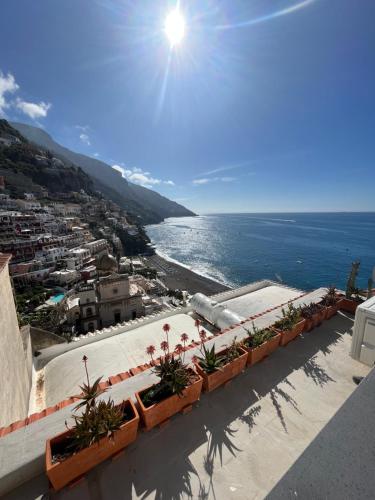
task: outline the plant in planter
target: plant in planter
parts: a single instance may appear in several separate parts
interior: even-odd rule
[[[312,330],[315,327],[320,325],[325,317],[326,312],[326,308],[322,304],[318,303],[312,303],[308,304],[304,304],[300,309],[300,313],[305,322],[304,330],[308,332]]]
[[[253,330],[245,328],[243,329],[248,333],[248,337],[242,342],[244,349],[248,352],[247,365],[252,365],[258,362],[276,350],[279,345],[281,334],[276,333],[272,328],[266,328],[260,329],[256,327],[254,323],[252,325]]]
[[[75,412],[82,409],[83,411],[73,416],[74,424],[72,428],[67,427],[67,431],[47,441],[46,446],[46,469],[47,475],[55,490],[58,490],[84,474],[103,461],[127,446],[136,439],[139,421],[139,417],[134,405],[130,399],[116,406],[111,398],[106,401],[97,399],[106,391],[99,387],[101,376],[91,386],[87,368],[87,357],[83,356],[85,367],[87,382],[81,386],[82,393],[78,398],[82,401],[74,408]]]
[[[209,392],[224,384],[239,374],[245,369],[248,354],[239,343],[234,339],[230,346],[216,354],[215,344],[212,345],[211,349],[207,348],[202,339],[200,350],[201,356],[197,357],[195,361],[196,370],[203,377],[203,386],[204,390]]]
[[[138,402],[142,419],[147,431],[165,421],[172,416],[185,408],[190,406],[199,399],[202,387],[202,380],[200,376],[187,366],[184,362],[185,352],[185,344],[188,339],[186,334],[182,334],[181,340],[184,344],[177,344],[174,352],[170,353],[169,344],[166,340],[161,343],[161,348],[166,354],[160,358],[160,363],[154,369],[154,373],[160,378],[159,382],[135,394]],[[147,354],[151,352],[150,346],[146,350]]]
[[[274,323],[273,327],[277,332],[281,334],[280,345],[284,346],[301,334],[304,328],[305,320],[302,318],[301,313],[299,308],[297,308],[290,302],[287,309],[282,308],[282,316],[279,320]]]
[[[301,316],[305,321],[305,323],[304,330],[308,332],[312,330],[314,326],[314,307],[313,309],[314,304],[304,304],[300,309]]]
[[[360,263],[361,262],[357,261],[352,263],[352,265],[347,282],[345,296],[340,302],[339,309],[343,310],[352,314],[355,314],[357,307],[366,300],[362,293],[363,293],[356,285],[356,279],[359,271]],[[368,288],[373,285],[372,284],[369,279]],[[367,294],[367,298],[369,298],[369,288]]]
[[[325,308],[325,319],[329,319],[334,316],[337,312],[339,307],[339,302],[341,298],[338,294],[336,289],[334,286],[330,286],[327,291],[321,302],[321,303]]]

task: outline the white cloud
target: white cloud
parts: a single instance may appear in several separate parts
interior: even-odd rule
[[[95,152],[93,156],[97,158],[98,156],[99,158],[100,154],[96,152],[96,154]]]
[[[158,185],[163,184],[173,186],[176,184],[171,180],[164,181],[160,179],[155,178],[148,172],[142,170],[142,169],[135,167],[131,169],[128,169],[117,164],[112,166],[112,168],[118,171],[122,174],[122,177],[136,184],[149,188]]]
[[[76,125],[75,128],[80,131],[80,133],[79,138],[81,142],[88,146],[91,146],[91,140],[89,136],[90,128],[88,125]],[[99,155],[97,154],[96,154],[97,156]]]
[[[29,117],[33,119],[42,118],[46,117],[48,112],[51,107],[51,103],[46,103],[42,101],[39,103],[28,102],[18,98],[16,100],[16,107]]]
[[[236,169],[245,167],[245,166],[249,165],[250,161],[245,161],[247,162],[238,163],[224,166],[220,167],[204,172],[203,172],[197,177],[202,177],[225,171]]]
[[[211,179],[206,178],[203,178],[199,179],[195,179],[193,180],[193,184],[197,185],[201,185],[209,183],[209,182],[213,180]]]
[[[234,177],[213,177],[211,178],[203,178],[195,179],[191,182],[195,185],[203,185],[214,182],[232,182],[236,180],[236,178]]]
[[[0,115],[4,114],[4,110],[10,106],[10,103],[6,99],[5,93],[13,93],[17,91],[19,87],[15,80],[14,76],[10,72],[6,75],[0,71]]]
[[[80,137],[81,142],[82,142],[88,146],[92,145],[91,144],[90,139],[88,135],[84,133],[81,133],[79,137]]]
[[[26,101],[18,97],[14,100],[9,100],[8,94],[16,93],[20,88],[18,84],[16,83],[15,78],[11,73],[5,75],[0,69],[0,116],[5,114],[5,109],[10,108],[16,108],[34,120],[46,117],[48,112],[52,105],[43,101],[37,103]]]

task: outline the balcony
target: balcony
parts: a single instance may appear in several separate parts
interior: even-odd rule
[[[351,375],[366,375],[370,369],[349,357],[353,319],[342,313],[308,333],[304,334],[286,347],[281,347],[271,356],[259,364],[249,368],[230,384],[202,397],[191,413],[173,417],[168,426],[140,434],[136,442],[114,461],[107,461],[92,471],[72,489],[62,490],[56,498],[155,498],[263,498],[269,493],[355,390]],[[21,481],[29,476],[30,480],[12,491],[8,498],[33,498],[48,492],[48,482],[43,472],[45,438],[63,431],[65,419],[71,414],[71,405],[3,437],[0,468],[3,476],[2,487]],[[109,392],[116,402],[133,395],[135,391],[148,385],[155,377],[149,369],[109,387]],[[237,333],[235,329],[209,342],[226,343]],[[195,352],[192,348],[189,357]]]

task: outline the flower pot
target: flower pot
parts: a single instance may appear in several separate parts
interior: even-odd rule
[[[49,480],[55,490],[59,490],[76,479],[89,471],[99,464],[127,446],[136,439],[139,420],[139,415],[132,401],[130,399],[123,402],[120,406],[124,404],[131,410],[134,416],[131,420],[124,422],[118,430],[114,434],[112,438],[108,437],[104,437],[97,443],[75,453],[61,461],[53,463],[52,461],[54,449],[59,446],[68,441],[73,431],[68,430],[46,441],[46,472]]]
[[[361,302],[351,299],[349,299],[345,297],[346,298],[342,298],[339,302],[339,309],[354,315],[358,306]]]
[[[305,332],[310,332],[314,327],[314,321],[313,316],[310,318],[305,318],[305,322],[304,329]]]
[[[295,326],[292,330],[283,331],[276,328],[275,329],[276,332],[281,334],[280,345],[284,346],[286,345],[293,340],[299,335],[301,334],[304,328],[305,320],[301,319]]]
[[[325,317],[325,319],[329,320],[330,319],[335,315],[337,314],[338,310],[338,303],[334,304],[336,305],[328,306],[326,306]]]
[[[245,368],[248,356],[248,353],[244,349],[240,348],[241,353],[240,356],[231,362],[225,365],[219,370],[217,370],[211,373],[206,373],[201,367],[197,361],[195,365],[197,371],[203,379],[203,388],[206,392],[210,392],[222,385],[241,373]],[[227,349],[226,349],[218,353],[218,356],[226,354]]]
[[[313,323],[313,328],[320,326],[320,325],[325,318],[325,314],[326,314],[325,308],[322,308],[322,310],[313,315],[313,319],[312,317]]]
[[[195,380],[188,386],[184,390],[181,397],[175,394],[169,397],[164,400],[147,407],[143,404],[141,394],[150,388],[149,387],[139,392],[135,393],[136,398],[139,405],[139,411],[146,430],[149,430],[165,421],[169,418],[182,410],[186,407],[191,405],[198,400],[199,400],[202,388],[203,381],[200,376],[191,370],[195,376]]]
[[[254,348],[249,348],[245,346],[243,347],[245,351],[247,351],[248,355],[247,360],[247,365],[250,366],[255,364],[276,350],[280,342],[281,334],[276,334],[273,338],[265,342],[259,346]]]

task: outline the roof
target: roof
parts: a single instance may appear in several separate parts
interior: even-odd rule
[[[12,257],[12,255],[10,254],[6,254],[0,253],[0,272],[6,267]]]
[[[264,288],[246,294],[239,297],[222,302],[223,305],[232,311],[241,316],[247,317],[251,315],[257,314],[263,311],[267,308],[273,307],[279,304],[292,300],[301,295],[301,291],[293,289],[280,285],[271,285]]]
[[[120,335],[115,336],[70,351],[50,361],[45,368],[45,390],[46,406],[53,406],[67,397],[79,393],[79,387],[82,382],[82,358],[85,354],[89,359],[89,367],[90,377],[94,380],[102,375],[104,380],[118,373],[127,371],[150,360],[145,349],[151,344],[156,346],[155,358],[162,354],[160,343],[166,338],[162,328],[167,321],[171,327],[169,338],[170,343],[173,347],[181,342],[180,337],[182,333],[188,333],[190,341],[200,339],[192,316],[185,314],[179,314],[169,318],[156,321],[139,327]]]

